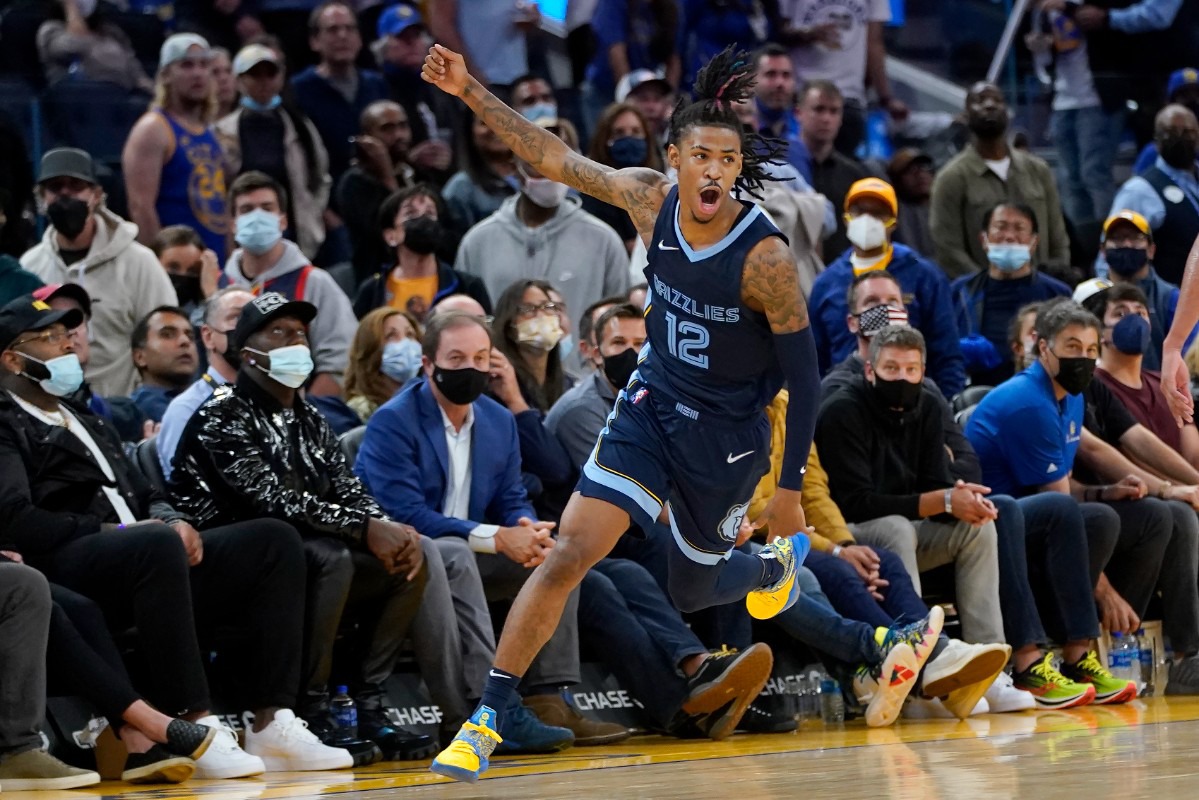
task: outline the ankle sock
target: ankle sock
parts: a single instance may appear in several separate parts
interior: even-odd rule
[[[519,696],[517,692],[521,678],[498,668],[493,667],[489,672],[480,703],[493,709],[496,714],[494,729],[498,731],[501,725],[503,716],[507,710],[519,702]]]

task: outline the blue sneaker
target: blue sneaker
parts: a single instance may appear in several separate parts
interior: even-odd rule
[[[544,754],[557,752],[571,747],[575,741],[574,733],[568,728],[549,725],[543,722],[521,702],[507,710],[504,715],[501,726],[503,740],[496,751],[500,754]]]
[[[486,706],[481,706],[472,717],[465,723],[447,748],[437,755],[429,768],[433,772],[463,782],[475,783],[483,772],[488,768],[490,756],[498,744],[503,741],[499,734],[491,727],[496,715],[494,710]]]
[[[783,576],[773,585],[764,587],[749,594],[746,599],[747,609],[752,617],[763,620],[771,618],[790,608],[797,601],[800,591],[800,587],[796,579],[797,570],[810,551],[811,543],[806,534],[798,533],[788,537],[780,537],[762,549],[757,555],[764,560],[777,559],[784,569]]]

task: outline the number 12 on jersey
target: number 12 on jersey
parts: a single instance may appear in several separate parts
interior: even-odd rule
[[[692,321],[679,322],[674,313],[666,312],[664,316],[668,326],[668,349],[670,354],[682,361],[702,369],[709,369],[709,356],[701,352],[711,343],[708,329]]]

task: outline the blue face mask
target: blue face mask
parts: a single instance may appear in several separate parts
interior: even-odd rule
[[[36,378],[22,371],[24,376],[36,382],[49,394],[56,397],[66,397],[77,391],[82,384],[84,376],[81,365],[76,354],[71,353],[46,361],[42,361],[22,352],[23,357],[46,368],[50,377],[42,379]]]
[[[421,367],[422,357],[422,349],[420,343],[410,338],[406,338],[399,341],[387,343],[383,348],[381,370],[384,375],[402,385],[415,376]]]
[[[1030,262],[1031,254],[1029,245],[1021,244],[987,244],[987,255],[989,262],[1003,272],[1015,272]]]
[[[555,103],[538,103],[524,109],[521,113],[525,118],[531,122],[536,123],[542,120],[556,120],[558,117],[558,109]]]
[[[261,209],[256,209],[236,217],[235,241],[247,251],[255,255],[261,255],[271,250],[282,237],[280,217],[275,213]]]
[[[270,363],[266,370],[258,363],[253,364],[268,374],[270,378],[289,388],[297,389],[304,385],[314,369],[314,364],[309,346],[304,345],[293,345],[272,349],[268,354],[249,348],[245,348],[255,354],[268,356]]]
[[[613,166],[620,168],[641,166],[645,163],[648,152],[648,143],[645,138],[632,136],[623,136],[610,141],[608,147]]]
[[[557,344],[560,359],[563,360],[567,359],[574,351],[574,346],[573,337],[569,334],[564,334]]]
[[[1129,314],[1120,320],[1112,329],[1111,341],[1113,346],[1121,353],[1132,356],[1143,355],[1149,344],[1151,333],[1150,323],[1138,314]]]
[[[273,96],[267,103],[260,103],[247,95],[242,95],[240,99],[240,105],[245,109],[258,112],[267,112],[278,108],[281,104],[281,96],[277,95]]]

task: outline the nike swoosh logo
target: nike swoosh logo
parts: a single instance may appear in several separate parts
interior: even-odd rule
[[[734,456],[730,453],[727,457],[727,463],[730,464],[734,463],[739,460],[756,452],[752,450],[741,454]]]
[[[501,678],[505,677],[503,674],[499,673],[493,669],[489,671],[489,677],[497,677]]]
[[[679,251],[681,248],[678,247],[668,246],[664,244],[664,240],[660,240],[658,245],[660,250],[671,251]]]

